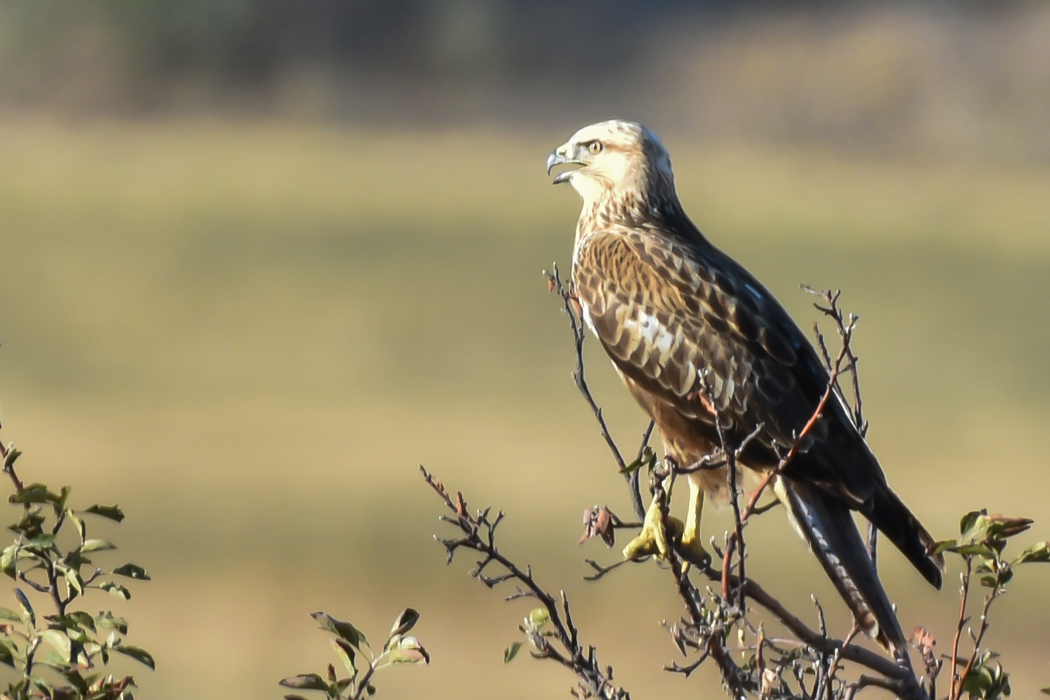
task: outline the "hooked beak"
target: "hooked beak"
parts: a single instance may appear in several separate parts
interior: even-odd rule
[[[572,164],[584,165],[578,161],[568,158],[566,155],[568,149],[566,144],[558,148],[549,155],[546,162],[548,176],[554,168],[559,165]],[[556,175],[551,184],[560,184],[568,181],[574,171],[572,170],[567,170]]]

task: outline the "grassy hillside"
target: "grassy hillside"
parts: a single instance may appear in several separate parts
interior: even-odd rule
[[[115,498],[130,515],[117,542],[155,577],[125,607],[133,638],[158,656],[158,673],[138,674],[145,696],[279,697],[276,679],[316,666],[330,652],[306,614],[320,608],[381,632],[406,604],[424,612],[418,632],[434,656],[433,666],[378,678],[389,695],[532,697],[564,694],[570,677],[524,659],[504,668],[500,657],[528,603],[509,606],[465,576],[466,560],[444,569],[442,552],[430,539],[440,509],[416,476],[420,461],[477,505],[490,502],[508,511],[504,546],[534,564],[542,581],[575,597],[580,628],[639,697],[691,698],[714,678],[686,681],[657,671],[675,653],[657,622],[679,612],[666,578],[654,566],[635,566],[597,585],[582,582],[583,557],[616,558],[593,541],[578,548],[581,510],[597,501],[626,512],[626,496],[571,380],[568,330],[539,272],[557,260],[567,267],[578,203],[571,189],[550,187],[543,160],[569,133],[353,131],[291,124],[179,121],[77,125],[14,118],[0,123],[0,343],[3,438],[24,448],[23,477],[72,484],[82,499]],[[1042,442],[1050,417],[1050,304],[1050,170],[954,163],[861,160],[831,153],[695,142],[668,134],[683,201],[699,226],[764,280],[806,329],[817,319],[798,283],[844,289],[843,306],[862,315],[858,343],[872,442],[895,488],[938,536],[950,536],[961,513],[975,507],[1036,517],[1039,540],[1050,536],[1048,459]],[[1033,570],[1003,600],[989,639],[1012,660],[1018,697],[1048,684],[1046,571]],[[780,514],[771,513],[754,526],[750,572],[805,613],[813,585],[842,632],[847,628],[842,606]],[[952,571],[942,594],[928,589],[894,553],[881,559],[887,587],[901,606],[904,627],[927,624],[946,648],[956,603]],[[593,346],[589,375],[618,435],[633,443],[645,422]],[[720,536],[729,516],[715,512],[706,531]]]

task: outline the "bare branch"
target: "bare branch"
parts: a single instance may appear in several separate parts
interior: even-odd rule
[[[458,549],[463,548],[480,553],[484,557],[472,574],[490,588],[513,579],[522,586],[505,599],[509,601],[524,597],[533,597],[542,604],[554,629],[553,642],[552,637],[536,628],[525,628],[527,637],[534,647],[533,657],[552,659],[572,670],[588,693],[604,700],[629,700],[630,696],[626,690],[613,686],[611,668],[603,669],[599,664],[593,646],[585,652],[579,642],[577,630],[573,622],[567,596],[562,590],[558,600],[539,585],[534,577],[530,566],[524,570],[500,552],[495,541],[495,529],[502,518],[502,511],[493,521],[488,520],[489,508],[478,510],[475,515],[468,514],[462,493],[458,493],[455,503],[446,493],[443,485],[420,466],[424,480],[457,516],[444,520],[457,527],[464,536],[458,539],[445,539],[434,536],[446,548],[449,563]],[[483,575],[485,568],[493,564],[499,564],[506,572],[492,577]]]
[[[553,273],[544,271],[550,291],[556,291],[562,299],[564,311],[569,318],[576,358],[576,366],[572,374],[576,386],[589,405],[599,425],[600,433],[613,455],[620,472],[624,475],[631,492],[632,504],[637,515],[642,520],[645,516],[645,508],[642,502],[637,477],[627,472],[625,462],[620,451],[612,437],[605,422],[602,410],[595,401],[586,382],[585,375],[583,353],[586,331],[582,318],[582,311],[578,299],[573,291],[565,286],[561,279],[558,266],[553,264]],[[642,445],[639,449],[639,456],[647,443],[652,429],[651,425],[644,435]]]
[[[963,630],[969,619],[966,615],[966,607],[972,568],[972,564],[970,558],[965,558],[965,570],[962,576],[960,599],[960,609],[951,654],[951,663],[949,681],[949,700],[954,700],[961,696],[961,679],[957,674],[958,654],[959,644]]]

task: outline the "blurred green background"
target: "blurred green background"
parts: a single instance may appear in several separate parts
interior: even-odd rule
[[[578,547],[582,509],[597,502],[628,514],[626,491],[569,376],[573,361],[567,324],[540,273],[556,260],[567,270],[578,201],[572,190],[551,187],[542,167],[547,154],[584,123],[616,116],[641,120],[660,134],[672,154],[685,207],[709,237],[757,274],[807,329],[817,317],[798,284],[844,289],[843,307],[861,315],[857,347],[873,444],[895,488],[938,537],[951,536],[963,511],[979,507],[1038,519],[1026,542],[1048,537],[1046,432],[1050,415],[1050,129],[1050,11],[1044,3],[892,3],[861,7],[805,2],[788,13],[774,3],[484,2],[114,2],[11,3],[0,6],[0,403],[4,439],[23,448],[22,477],[73,488],[81,503],[119,501],[129,519],[106,534],[155,577],[116,609],[131,621],[131,640],[156,654],[156,674],[128,665],[148,698],[279,698],[278,678],[319,667],[332,655],[307,613],[323,609],[381,638],[400,609],[411,604],[424,614],[417,632],[434,657],[431,667],[382,672],[376,684],[388,697],[560,697],[574,680],[562,670],[526,659],[501,664],[529,602],[508,603],[466,576],[467,557],[446,568],[438,544],[440,505],[418,478],[419,462],[474,504],[506,509],[503,547],[550,588],[567,590],[585,639],[637,697],[682,698],[720,692],[710,668],[688,680],[659,671],[676,653],[659,624],[681,610],[665,575],[653,566],[632,566],[597,584],[585,584],[583,558],[617,559],[594,540]],[[988,644],[1004,653],[1019,698],[1050,684],[1050,572],[1033,566],[997,605]],[[781,514],[773,512],[752,526],[750,572],[805,617],[816,591],[840,635],[849,629],[843,606]],[[880,567],[907,629],[926,624],[947,652],[957,609],[956,569],[938,594],[886,548]],[[588,376],[621,444],[632,450],[646,423],[592,341]],[[721,537],[729,514],[708,510],[705,531]]]

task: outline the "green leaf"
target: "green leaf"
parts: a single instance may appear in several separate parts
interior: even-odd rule
[[[85,553],[89,552],[98,551],[110,550],[117,549],[115,545],[108,541],[100,539],[86,539],[80,548],[80,551]]]
[[[517,655],[523,645],[522,641],[515,641],[504,651],[504,663],[510,663]]]
[[[11,501],[17,503],[25,504],[40,503],[56,503],[60,500],[59,496],[49,491],[44,484],[35,483],[23,488],[19,493],[12,497]]]
[[[43,691],[45,697],[52,698],[55,696],[54,690],[50,683],[44,679],[34,675],[30,680],[34,686]]]
[[[86,527],[83,521],[71,511],[68,511],[67,517],[76,527],[80,541],[83,542],[86,538]]]
[[[963,691],[973,697],[980,697],[983,693],[981,692],[991,686],[991,678],[983,676],[981,672],[986,669],[975,669],[968,674],[963,682]]]
[[[537,629],[542,628],[550,619],[550,612],[545,608],[536,608],[529,612],[528,620],[531,625]]]
[[[979,517],[984,514],[984,511],[970,511],[961,518],[960,525],[960,534],[966,536],[968,532],[976,523]]]
[[[107,581],[100,584],[99,589],[110,592],[113,595],[124,598],[125,600],[129,600],[131,596],[130,591],[126,588],[110,581]]]
[[[629,474],[634,472],[645,466],[651,468],[655,463],[655,454],[647,445],[643,450],[641,458],[636,459],[619,471],[622,474]]]
[[[137,565],[130,563],[128,563],[115,568],[112,573],[134,579],[141,580],[151,580],[149,573],[143,568]]]
[[[118,646],[114,646],[113,650],[130,657],[149,667],[151,670],[155,670],[155,662],[152,656],[144,649],[138,647],[123,645]]]
[[[82,697],[88,695],[89,689],[89,684],[77,671],[70,669],[62,671],[62,675],[78,690]]]
[[[1050,687],[1048,687],[1041,689],[1040,692],[1047,695],[1050,695]]]
[[[13,650],[4,643],[0,642],[0,663],[4,664],[12,668],[16,668]]]
[[[31,538],[43,533],[41,526],[46,519],[40,512],[40,508],[30,508],[23,511],[23,515],[15,525],[9,528],[13,531],[23,533],[27,538]]]
[[[983,544],[970,544],[956,547],[954,551],[965,556],[979,556],[990,559],[994,559],[995,553],[991,548]]]
[[[4,470],[10,470],[16,460],[23,454],[19,449],[14,448],[13,444],[9,444],[8,447],[7,455],[4,461]]]
[[[0,557],[0,570],[12,579],[16,579],[16,562],[20,547],[16,544],[7,546]]]
[[[329,689],[328,683],[319,675],[314,673],[285,678],[278,682],[280,685],[291,688],[296,689],[317,690],[328,691]]]
[[[621,474],[629,474],[639,469],[643,466],[643,462],[641,459],[637,459],[626,465],[623,469],[619,470]]]
[[[36,626],[36,622],[35,613],[29,600],[25,594],[21,589],[16,587],[14,590],[15,595],[19,602],[24,612],[26,618],[28,618],[30,625],[34,627]]]
[[[415,610],[411,608],[406,608],[398,617],[395,621],[390,634],[391,638],[398,635],[402,635],[411,630],[419,620],[420,614]]]
[[[70,663],[71,647],[71,642],[68,636],[60,630],[51,629],[43,631],[42,636],[59,654],[63,663],[67,664]]]
[[[95,617],[95,622],[98,627],[115,630],[123,634],[127,634],[127,623],[123,618],[115,616],[110,612],[107,611]]]
[[[79,573],[74,569],[66,568],[63,573],[65,579],[71,591],[75,591],[76,595],[83,595],[84,583]]]
[[[430,660],[430,655],[414,636],[400,638],[395,648],[389,651],[389,657],[390,663],[395,664],[407,663],[414,664],[429,664]]]
[[[118,506],[101,506],[96,504],[90,507],[84,512],[100,516],[119,523],[125,518],[125,515]]]
[[[79,551],[75,550],[72,550],[65,555],[62,559],[63,564],[68,568],[71,568],[79,571],[82,567],[91,565],[91,560],[81,555]]]
[[[316,612],[311,615],[319,624],[321,629],[334,633],[346,641],[356,649],[360,649],[362,644],[368,645],[365,636],[350,623],[338,620],[323,612]]]
[[[49,534],[45,534],[33,538],[23,543],[23,547],[29,549],[48,549],[54,545],[55,535]]]
[[[65,628],[85,630],[86,629],[95,632],[95,618],[93,618],[82,610],[75,610],[74,612],[68,613],[60,617],[54,619]]]
[[[20,615],[14,611],[9,609],[5,607],[0,607],[0,619],[11,621],[20,622],[22,619]]]
[[[1050,542],[1041,542],[1033,545],[1022,551],[1018,558],[1016,563],[1026,563],[1030,562],[1045,563],[1050,563]]]
[[[1003,673],[1004,677],[1001,682],[1001,694],[1007,697],[1011,695],[1012,690],[1009,679],[1008,674],[1004,674]]]
[[[356,677],[357,671],[355,664],[356,656],[354,648],[347,642],[340,638],[332,638],[330,641],[335,648],[338,655],[352,677]]]
[[[284,700],[308,700],[302,696],[293,694],[289,694],[284,696]]]
[[[949,540],[939,541],[935,543],[932,553],[934,555],[938,555],[953,548],[957,545],[957,540],[951,539]]]
[[[94,642],[93,638],[85,631],[79,628],[67,628],[67,635],[72,641],[81,645],[79,653],[83,654],[82,645]]]

